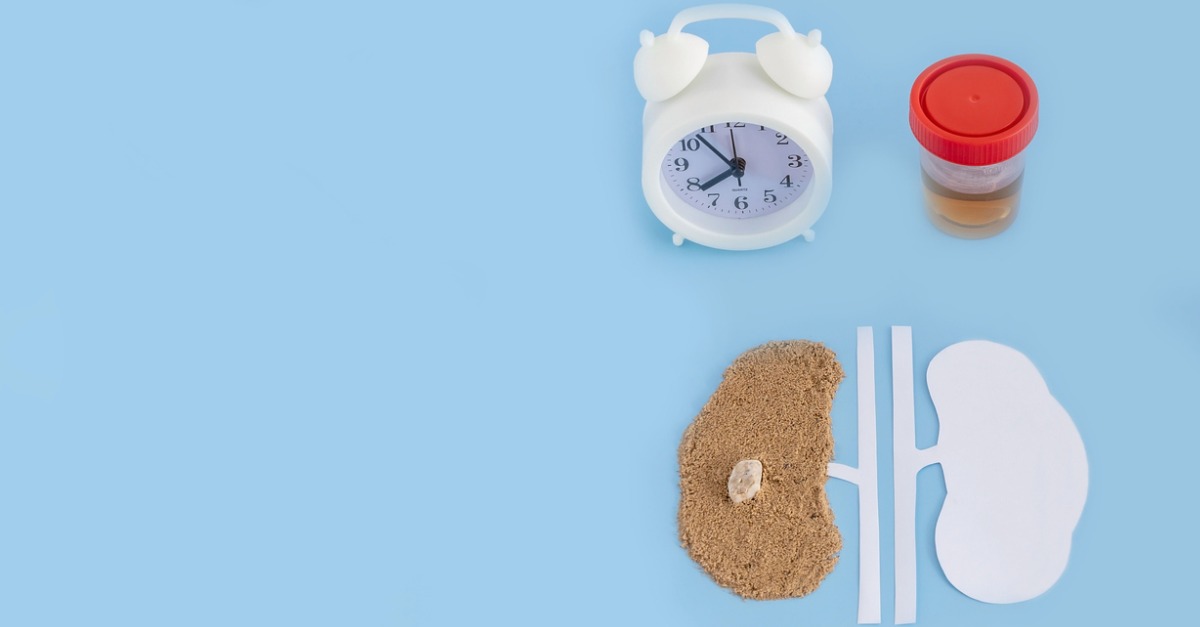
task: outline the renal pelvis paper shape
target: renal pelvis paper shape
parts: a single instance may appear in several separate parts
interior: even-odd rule
[[[895,623],[904,624],[916,621],[916,474],[927,465],[941,463],[947,494],[934,531],[937,557],[947,578],[962,593],[988,603],[1013,603],[1032,599],[1049,589],[1063,575],[1071,549],[1072,535],[1082,513],[1088,489],[1088,465],[1083,443],[1072,419],[1053,396],[1039,371],[1025,355],[1010,347],[987,341],[966,341],[949,346],[933,357],[925,377],[939,422],[938,444],[922,450],[915,447],[915,412],[911,327],[892,327],[895,518]],[[859,623],[879,622],[878,573],[878,524],[864,519],[878,514],[878,505],[867,502],[876,490],[862,471],[831,465],[829,475],[859,483],[861,524]],[[858,332],[860,455],[874,456],[875,437],[873,424],[867,434],[871,451],[863,450],[864,403],[874,421],[874,393],[864,394],[864,386],[874,387],[872,329],[862,327]]]

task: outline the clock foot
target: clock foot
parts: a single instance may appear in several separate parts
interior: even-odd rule
[[[814,242],[816,235],[813,230],[810,229],[801,234],[806,242]]]
[[[676,247],[681,246],[685,240],[683,236],[675,232],[672,237],[672,241]]]

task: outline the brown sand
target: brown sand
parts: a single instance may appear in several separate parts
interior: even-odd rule
[[[766,343],[739,356],[726,371],[722,382],[684,434],[679,450],[681,498],[679,512],[680,540],[693,559],[721,585],[746,598],[773,599],[802,596],[813,591],[836,564],[842,542],[824,488],[833,451],[830,412],[834,395],[844,374],[833,352],[820,344],[803,340]],[[741,459],[757,459],[764,465],[761,491],[751,500],[734,505],[728,495],[727,481],[732,468]]]

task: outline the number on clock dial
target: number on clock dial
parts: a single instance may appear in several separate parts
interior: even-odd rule
[[[766,126],[741,122],[726,122],[703,127],[677,140],[663,160],[662,173],[667,185],[687,204],[703,212],[721,217],[739,219],[765,216],[784,208],[800,197],[812,179],[812,163],[803,149],[783,133]]]

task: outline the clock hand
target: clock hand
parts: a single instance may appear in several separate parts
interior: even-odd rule
[[[724,162],[731,167],[736,167],[736,163],[734,161],[727,158],[700,134],[696,134],[696,137],[713,152],[719,156],[722,160]]]
[[[706,191],[712,187],[733,175],[738,171],[737,168],[730,168],[730,169],[722,173],[700,186],[700,191]]]
[[[700,186],[700,191],[705,191],[729,177],[734,176],[738,178],[740,183],[740,179],[745,173],[745,168],[746,164],[745,160],[741,158],[737,158],[730,169],[718,175]]]
[[[729,130],[733,152],[733,159],[739,171],[736,175],[738,187],[742,187],[742,183],[741,179],[745,169],[745,160],[738,157],[735,138],[733,129],[731,127]]]

